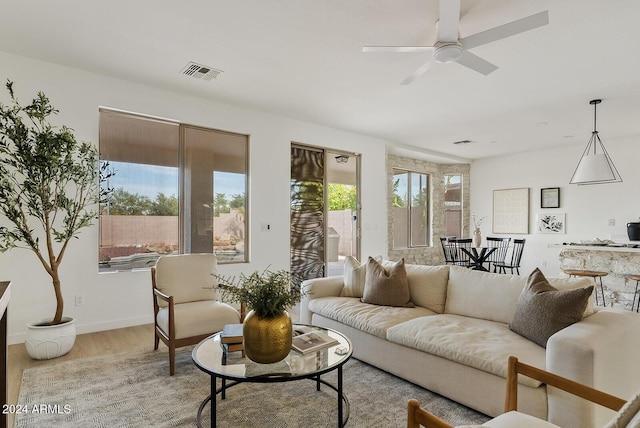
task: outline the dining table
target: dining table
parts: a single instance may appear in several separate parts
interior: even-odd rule
[[[489,272],[489,269],[485,268],[484,264],[486,263],[488,258],[498,247],[470,247],[469,249],[465,248],[459,248],[470,257],[470,268],[474,270],[478,270],[482,271]]]

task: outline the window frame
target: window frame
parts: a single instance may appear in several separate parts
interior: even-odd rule
[[[218,167],[224,162],[217,163],[213,162],[206,168],[197,172],[203,177],[211,175],[212,202],[216,197],[216,188],[214,177],[217,173],[231,173],[244,175],[244,179],[240,178],[244,191],[244,207],[241,208],[243,233],[242,241],[244,248],[244,252],[238,251],[235,258],[228,260],[218,258],[218,264],[226,264],[249,263],[249,173],[249,158],[250,144],[249,135],[182,123],[177,121],[101,107],[99,111],[100,117],[100,132],[99,147],[102,142],[103,128],[104,124],[102,118],[103,113],[126,116],[130,118],[159,122],[164,125],[170,124],[179,126],[176,151],[178,172],[177,195],[179,207],[178,214],[178,229],[176,233],[178,237],[178,253],[208,252],[198,248],[194,248],[191,242],[191,237],[186,236],[194,227],[195,218],[189,217],[189,210],[185,209],[185,202],[195,197],[193,193],[185,194],[190,191],[185,182],[186,171],[188,167],[185,154],[188,149],[187,144],[186,130],[200,130],[211,133],[211,138],[232,139],[230,143],[212,142],[212,147],[205,147],[206,152],[211,152],[213,157],[229,156],[225,148],[230,144],[241,143],[243,147],[236,146],[231,150],[237,152],[234,164],[238,171],[226,170]],[[114,268],[106,267],[99,261],[98,273],[139,270],[141,267],[127,266]],[[211,208],[211,253],[219,255],[219,251],[213,246],[216,234],[214,223],[214,211],[212,203]],[[99,252],[103,249],[102,242],[102,221],[103,215],[102,205],[98,221],[101,232],[98,241]],[[101,151],[100,162],[115,162],[114,156],[110,159],[104,158]],[[126,158],[128,154],[125,149],[121,155],[122,159],[117,162],[127,162]],[[127,143],[114,139],[108,143],[114,145]],[[231,200],[236,195],[232,193],[227,195]],[[143,144],[153,146],[153,142],[149,143],[143,140]],[[157,165],[152,162],[147,165]],[[217,145],[219,150],[214,149]],[[135,180],[130,183],[135,184]]]
[[[392,228],[393,243],[392,250],[399,250],[407,248],[427,248],[432,247],[430,238],[432,233],[433,224],[432,211],[432,183],[433,177],[431,173],[411,170],[403,168],[392,167],[392,183],[396,176],[402,174],[407,174],[406,185],[406,198],[405,205],[406,217],[405,246],[399,246],[395,244],[396,238],[394,229]],[[419,177],[419,181],[424,177],[426,184],[424,193],[420,192],[426,196],[424,206],[426,212],[424,215],[424,226],[425,228],[423,240],[424,244],[418,244],[414,243],[414,208],[419,208],[424,205],[414,206],[414,196],[413,185],[415,176]]]

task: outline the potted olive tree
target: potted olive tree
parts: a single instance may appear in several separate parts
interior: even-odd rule
[[[65,126],[55,127],[49,123],[49,117],[58,113],[44,93],[39,92],[29,105],[21,105],[13,92],[13,82],[8,81],[6,85],[10,98],[10,103],[0,105],[0,252],[15,248],[22,248],[32,251],[51,279],[57,306],[53,317],[29,325],[26,344],[29,354],[35,359],[54,358],[69,352],[75,340],[75,327],[71,318],[63,317],[64,304],[59,270],[69,243],[78,236],[80,230],[91,225],[96,217],[99,200],[109,192],[100,190],[101,179],[106,179],[106,165],[99,167],[99,156],[97,148],[90,143],[77,141],[71,129]],[[62,325],[62,345],[52,345],[52,336],[59,334],[46,327],[53,327],[59,331]],[[45,335],[44,339],[39,338],[40,333]],[[2,220],[1,216],[5,217],[9,223]]]

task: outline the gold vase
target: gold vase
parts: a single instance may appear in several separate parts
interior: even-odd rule
[[[292,341],[292,322],[290,317],[286,311],[279,315],[272,317],[264,318],[256,315],[254,311],[250,311],[245,317],[243,330],[244,348],[247,357],[253,361],[259,363],[272,363],[277,362],[285,358],[290,352]]]

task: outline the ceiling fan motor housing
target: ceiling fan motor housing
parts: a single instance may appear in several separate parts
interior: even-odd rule
[[[449,63],[457,61],[461,57],[463,53],[463,47],[459,40],[458,42],[440,42],[436,43],[435,49],[433,55],[434,60],[439,63]]]

